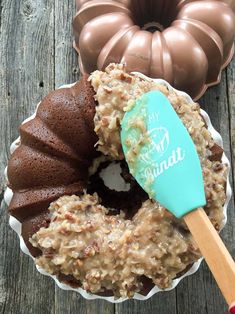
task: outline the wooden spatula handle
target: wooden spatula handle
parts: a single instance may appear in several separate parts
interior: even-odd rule
[[[209,267],[219,287],[227,302],[230,307],[230,313],[234,314],[235,298],[235,264],[231,256],[217,232],[211,223],[208,217],[203,209],[200,208],[195,210],[184,216],[184,219],[196,242]]]

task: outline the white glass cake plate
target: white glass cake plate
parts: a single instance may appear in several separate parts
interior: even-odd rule
[[[49,276],[54,279],[56,283],[61,289],[74,291],[79,293],[86,299],[92,300],[97,299],[101,299],[106,300],[113,303],[119,303],[128,299],[122,298],[116,299],[112,296],[107,297],[89,293],[81,288],[73,288],[66,284],[59,281],[56,277],[49,274],[42,269],[40,267],[36,266],[37,269],[41,274]],[[133,298],[139,300],[146,300],[158,292],[163,291],[169,291],[174,289],[182,279],[186,277],[195,273],[198,269],[203,259],[202,258],[195,262],[192,266],[185,274],[174,280],[172,285],[169,289],[162,290],[156,286],[151,289],[147,295],[141,295],[140,293],[136,293]],[[224,152],[222,158],[222,163],[228,165],[228,172],[226,190],[226,200],[223,208],[224,218],[222,225],[223,228],[226,224],[227,218],[227,207],[232,194],[231,187],[229,181],[230,163]],[[9,223],[12,229],[18,234],[20,241],[20,247],[22,251],[26,254],[30,256],[34,259],[27,248],[21,235],[21,224],[18,220],[11,216],[10,215]],[[216,144],[223,148],[223,142],[221,136],[214,128],[211,123],[210,119],[208,115],[205,111],[201,109],[201,114],[204,119],[213,138]],[[170,90],[174,90],[180,95],[186,98],[189,104],[194,102],[189,95],[183,92],[174,89],[170,84],[165,81],[161,79],[151,79],[140,73],[135,72],[134,74],[146,80],[152,80],[158,84],[164,85]],[[7,188],[5,192],[4,197],[6,204],[9,205],[12,197],[12,189]],[[13,153],[15,149],[19,146],[20,138],[12,143],[10,150],[11,154]],[[70,88],[75,84],[70,84],[61,86],[60,88]],[[23,123],[27,122],[35,117],[35,112],[31,117],[27,118]],[[6,179],[7,177],[7,167],[5,170]]]

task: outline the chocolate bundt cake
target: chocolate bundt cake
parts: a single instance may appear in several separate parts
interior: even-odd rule
[[[94,145],[97,141],[97,137],[94,131],[94,124],[93,120],[95,113],[95,107],[94,92],[85,75],[84,77],[71,88],[65,88],[59,89],[51,93],[40,103],[34,118],[25,123],[20,126],[20,145],[14,152],[11,157],[8,166],[8,173],[9,186],[13,192],[13,196],[9,206],[10,214],[22,222],[22,235],[30,251],[34,255],[39,253],[33,249],[28,240],[41,226],[46,226],[48,221],[48,208],[51,202],[64,195],[81,194],[87,186],[88,176],[88,169],[96,153]]]
[[[177,219],[158,203],[149,199],[146,194],[137,184],[127,170],[120,141],[120,125],[126,108],[133,105],[134,100],[144,93],[155,89],[159,90],[167,96],[175,110],[188,130],[195,144],[201,161],[207,202],[205,210],[217,230],[221,228],[223,220],[223,207],[226,197],[227,166],[221,160],[223,151],[214,141],[200,113],[199,104],[189,102],[186,97],[165,85],[143,77],[126,73],[122,65],[110,64],[104,72],[96,71],[89,78],[85,77],[70,88],[60,89],[48,95],[40,104],[34,118],[20,126],[20,144],[11,157],[8,167],[9,186],[14,193],[9,207],[10,213],[22,223],[22,235],[38,266],[73,286],[81,287],[88,292],[107,294],[109,290],[117,297],[133,297],[135,292],[147,293],[155,285],[164,290],[172,285],[173,280],[200,258],[200,253],[190,233],[182,219]],[[100,186],[102,181],[96,172],[102,170],[105,163],[120,163],[121,176],[130,186],[130,191],[109,191]]]

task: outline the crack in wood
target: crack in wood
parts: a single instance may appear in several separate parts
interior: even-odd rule
[[[234,194],[235,188],[235,179],[234,174],[235,176],[234,170],[234,166],[235,162],[234,157],[235,159],[233,152],[233,138],[231,129],[232,127],[232,120],[231,122],[232,112],[231,107],[232,105],[230,99],[229,86],[228,71],[228,67],[226,70],[226,92],[228,104],[228,117],[229,129],[230,147],[230,152],[231,164],[232,182],[233,200],[235,204],[235,192]]]

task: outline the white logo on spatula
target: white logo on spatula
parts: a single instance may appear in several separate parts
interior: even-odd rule
[[[148,132],[148,137],[151,139],[151,143],[143,148],[140,158],[143,162],[151,163],[152,159],[151,157],[152,153],[158,153],[159,157],[161,156],[167,151],[169,144],[170,139],[169,138],[169,133],[167,129],[163,127],[158,127],[160,128],[155,128]]]

